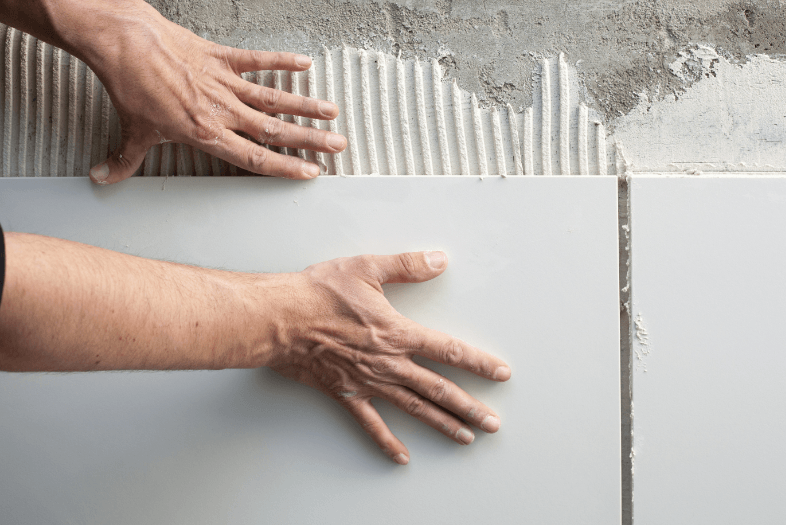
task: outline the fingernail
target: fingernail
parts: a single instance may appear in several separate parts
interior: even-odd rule
[[[346,146],[346,139],[342,135],[336,134],[330,134],[327,138],[327,143],[330,148],[337,151],[342,151]]]
[[[90,171],[90,176],[97,182],[103,182],[108,178],[109,174],[109,168],[106,162],[105,162],[93,167]]]
[[[409,461],[409,457],[402,453],[400,453],[393,458],[398,464],[402,465],[406,465]]]
[[[424,253],[427,263],[432,269],[438,270],[443,268],[447,262],[447,258],[444,252],[438,251],[430,251]]]
[[[298,67],[304,68],[308,68],[311,66],[312,62],[311,58],[307,56],[303,55],[297,55],[295,58],[295,62]]]
[[[303,173],[306,177],[313,178],[317,177],[320,173],[320,169],[317,165],[309,163],[304,163]]]
[[[499,366],[495,371],[491,379],[502,381],[507,381],[511,376],[511,369],[507,366]]]
[[[456,433],[456,437],[462,442],[467,445],[473,442],[475,437],[473,433],[468,429],[464,428],[460,428]]]
[[[494,416],[489,415],[485,418],[481,424],[482,429],[488,432],[495,432],[499,430],[501,422],[499,418]]]
[[[323,101],[318,104],[318,110],[323,116],[328,118],[332,118],[335,113],[336,106],[329,102]]]

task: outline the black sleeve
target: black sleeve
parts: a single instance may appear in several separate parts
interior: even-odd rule
[[[3,288],[5,273],[5,255],[4,236],[1,224],[0,227],[0,303],[2,300],[2,296]]]

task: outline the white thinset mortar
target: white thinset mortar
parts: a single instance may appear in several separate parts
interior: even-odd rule
[[[543,59],[533,107],[517,112],[510,106],[479,109],[476,97],[443,80],[443,70],[435,58],[427,64],[382,53],[345,47],[327,50],[315,57],[308,73],[262,71],[243,75],[248,81],[338,103],[341,113],[334,123],[281,115],[282,120],[343,133],[350,142],[346,151],[337,155],[283,148],[273,149],[318,163],[328,175],[570,175],[604,175],[614,172],[615,161],[612,148],[607,149],[605,128],[585,105],[579,103],[579,88],[575,74],[563,56]],[[0,84],[3,100],[1,117],[2,176],[83,176],[120,144],[120,129],[117,114],[100,80],[80,60],[15,29],[0,25],[3,65]],[[216,175],[235,174],[234,166],[183,144],[164,143],[151,148],[138,175]]]

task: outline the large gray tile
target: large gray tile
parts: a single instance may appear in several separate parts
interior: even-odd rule
[[[293,271],[336,256],[444,248],[452,261],[444,276],[425,284],[388,287],[388,296],[402,313],[504,357],[515,372],[508,384],[491,384],[454,370],[439,369],[500,413],[504,425],[497,435],[478,435],[475,444],[464,448],[387,405],[377,403],[394,432],[409,446],[412,460],[406,468],[389,462],[341,407],[319,393],[284,380],[266,370],[203,372],[0,375],[0,509],[9,523],[471,523],[618,523],[620,514],[619,349],[615,178],[375,178],[326,178],[306,183],[260,178],[222,179],[131,179],[113,187],[97,188],[85,180],[0,179],[0,220],[5,228],[70,238],[134,254],[246,271]]]

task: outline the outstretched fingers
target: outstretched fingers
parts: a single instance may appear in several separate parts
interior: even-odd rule
[[[405,412],[442,433],[459,444],[466,445],[471,444],[474,440],[475,436],[470,427],[453,415],[425,397],[407,388],[395,385],[384,385],[379,387],[381,396]]]
[[[206,152],[221,158],[243,169],[253,173],[293,179],[311,179],[319,175],[320,170],[317,165],[292,156],[281,155],[242,137],[231,131],[225,131],[216,143],[203,148]]]
[[[289,114],[314,119],[331,120],[337,117],[339,113],[339,109],[337,105],[331,102],[305,97],[269,87],[257,85],[238,77],[232,81],[233,91],[242,102],[259,110],[270,113]]]
[[[447,255],[441,251],[426,251],[424,252],[408,252],[392,255],[369,255],[364,257],[379,284],[394,283],[419,283],[433,279],[441,274],[447,266]]]
[[[253,137],[260,143],[264,144],[331,153],[337,153],[344,150],[347,145],[347,141],[342,135],[310,127],[301,126],[272,117],[248,108],[243,108],[239,113],[236,120],[231,127],[242,131]]]
[[[409,452],[402,442],[395,437],[372,404],[368,398],[347,398],[340,401],[343,405],[352,415],[369,435],[384,453],[396,462],[402,465],[406,465],[409,461]]]
[[[477,427],[489,433],[497,432],[501,424],[499,416],[484,404],[475,399],[450,380],[428,369],[415,365],[414,370],[409,376],[408,387],[424,399],[428,400]]]
[[[293,53],[283,52],[271,52],[233,48],[225,46],[221,48],[229,65],[238,73],[262,70],[277,70],[300,71],[306,70],[310,68],[312,64],[311,58],[307,56]]]
[[[488,379],[501,382],[507,381],[511,376],[511,368],[501,359],[472,346],[461,340],[438,331],[424,327],[412,321],[409,332],[415,335],[413,351],[415,355],[419,355],[428,359],[466,370]]]

